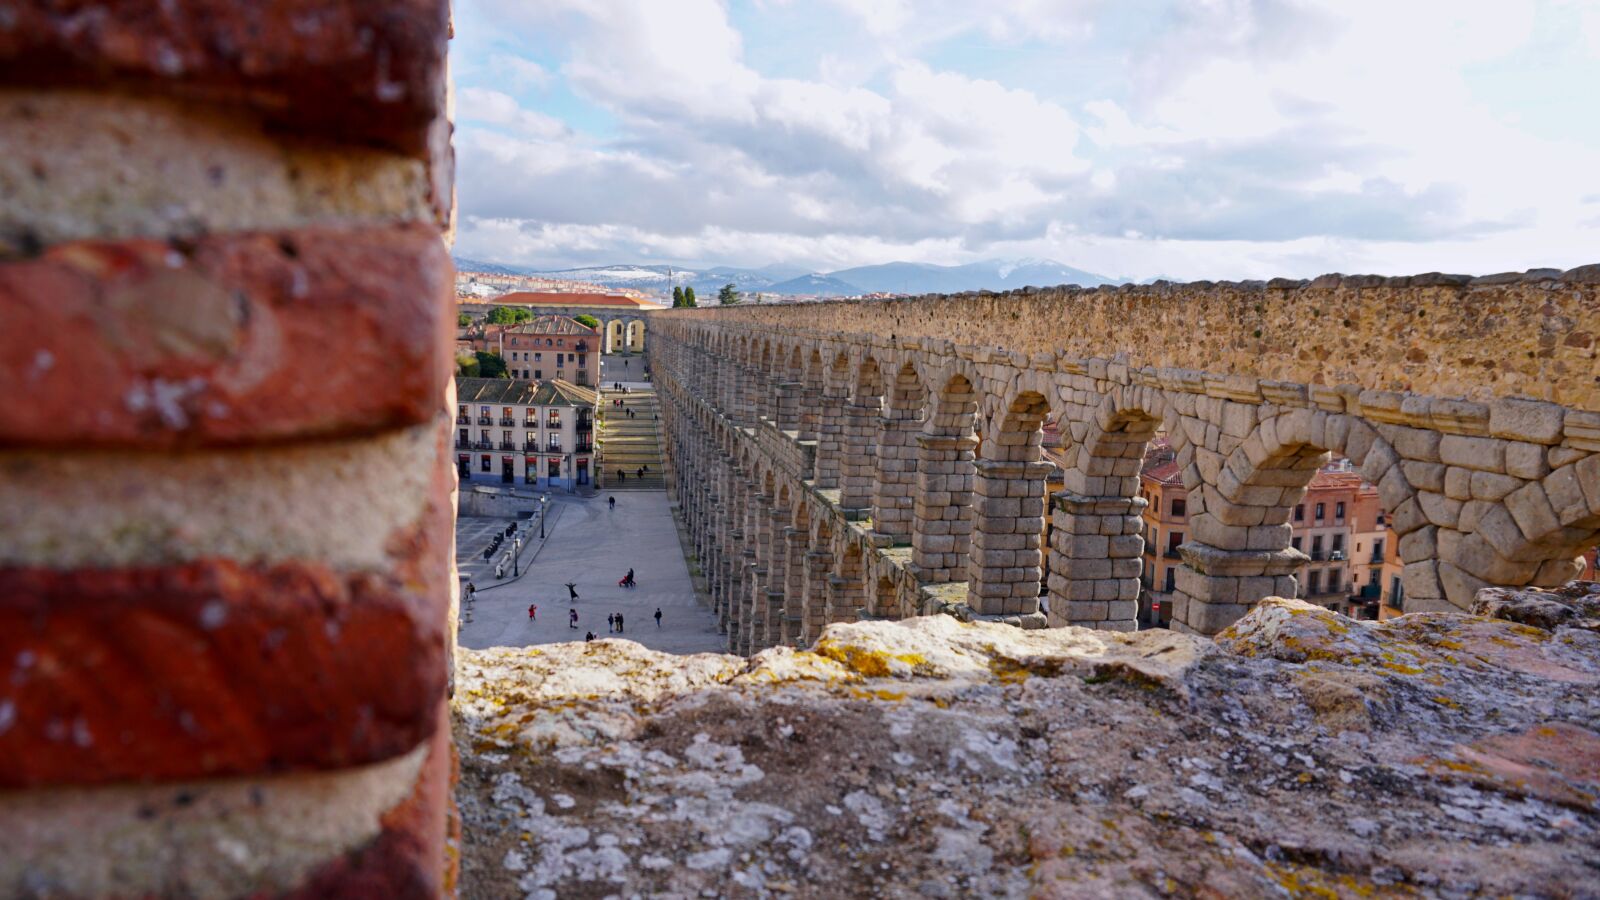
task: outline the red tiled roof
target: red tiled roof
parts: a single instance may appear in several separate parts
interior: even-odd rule
[[[1181,485],[1181,470],[1177,463],[1171,459],[1148,467],[1140,475],[1165,485]]]
[[[586,293],[535,292],[512,292],[489,299],[488,303],[535,306],[591,306],[624,307],[633,309],[646,308],[655,308],[655,304],[620,295]]]

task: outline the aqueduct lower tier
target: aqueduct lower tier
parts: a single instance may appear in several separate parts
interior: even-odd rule
[[[808,645],[828,622],[950,611],[1033,626],[1075,624],[1115,630],[1134,629],[1143,543],[1138,475],[1147,442],[1160,431],[1172,442],[1189,495],[1190,541],[1184,544],[1172,623],[1185,631],[1214,634],[1268,595],[1295,596],[1294,570],[1306,558],[1291,546],[1290,514],[1315,471],[1334,453],[1346,456],[1377,489],[1402,554],[1406,610],[1465,608],[1484,585],[1556,585],[1573,578],[1600,531],[1600,266],[1476,278],[1442,275],[1074,289],[663,312],[652,317],[654,363],[681,509],[732,650],[746,653],[776,644]],[[1064,472],[1041,457],[1042,424],[1056,422],[1063,442]]]

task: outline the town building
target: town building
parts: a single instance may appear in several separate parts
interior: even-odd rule
[[[599,487],[594,447],[595,390],[558,379],[539,381],[516,378],[456,378],[458,400],[455,445],[458,475],[462,482],[513,484],[545,489],[576,491]]]
[[[469,329],[467,340],[472,350],[492,352],[506,361],[510,377],[533,381],[564,380],[581,387],[599,386],[600,360],[598,331],[567,316],[542,314],[529,322],[513,325],[478,325]]]
[[[527,308],[536,315],[560,315],[569,317],[584,314],[591,315],[601,323],[599,331],[602,353],[639,353],[645,350],[646,313],[663,309],[662,305],[636,297],[609,293],[577,293],[534,291],[516,291],[491,298],[457,298],[457,311],[481,321],[495,307]]]

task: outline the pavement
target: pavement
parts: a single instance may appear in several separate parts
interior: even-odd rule
[[[522,553],[523,577],[491,588],[481,579],[469,622],[460,624],[458,642],[468,648],[535,646],[583,639],[585,632],[593,631],[597,638],[626,637],[654,650],[675,653],[724,652],[726,638],[717,632],[715,618],[696,596],[664,490],[618,493],[616,510],[608,509],[604,492],[593,498],[552,497],[545,543],[537,545],[538,520],[519,522],[519,533],[532,535],[535,542]],[[493,528],[504,528],[509,519],[461,518],[457,526],[460,563],[475,566]],[[624,616],[625,630],[621,635],[607,633],[606,615],[619,612]],[[638,587],[629,590],[616,584],[632,566]],[[565,582],[576,582],[579,601],[569,605]],[[578,630],[568,628],[568,609],[579,612]],[[528,604],[538,604],[537,620],[528,620]],[[660,628],[651,616],[658,606],[664,614]]]

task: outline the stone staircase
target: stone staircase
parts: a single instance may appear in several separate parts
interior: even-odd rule
[[[609,390],[602,391],[600,404],[606,416],[598,435],[600,466],[603,476],[604,491],[629,490],[665,490],[664,468],[657,397],[653,389],[630,388],[627,393]],[[642,465],[649,469],[641,479],[636,473]],[[626,474],[626,480],[619,480],[616,473],[620,467]],[[612,405],[618,399],[623,400],[623,407]],[[625,410],[634,412],[633,419],[627,416]]]

